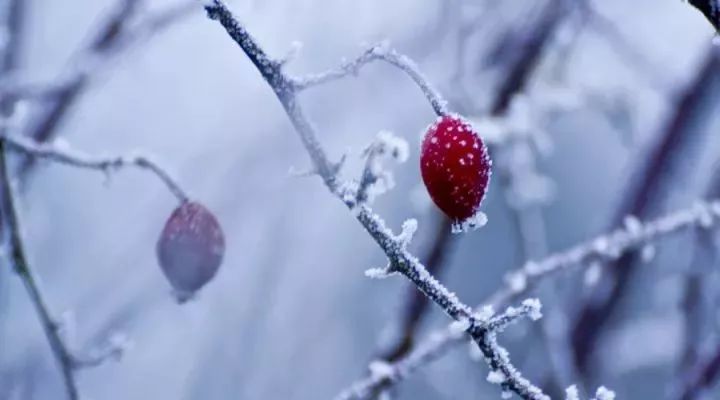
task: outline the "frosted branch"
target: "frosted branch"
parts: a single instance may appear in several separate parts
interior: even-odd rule
[[[431,335],[427,343],[422,344],[406,358],[394,363],[376,361],[370,364],[371,373],[368,377],[355,383],[337,395],[334,400],[347,400],[368,398],[374,392],[393,385],[410,375],[418,368],[436,357],[438,353],[442,353],[456,340],[464,338],[464,332],[470,333],[479,344],[491,371],[488,376],[488,380],[516,393],[522,398],[532,400],[549,399],[540,390],[520,375],[511,363],[506,350],[497,343],[496,335],[501,332],[510,324],[524,317],[529,317],[534,320],[540,318],[540,302],[535,299],[529,299],[524,301],[520,307],[508,307],[505,312],[495,316],[490,309],[485,309],[471,317],[458,320],[452,323],[447,331]],[[383,368],[377,368],[379,364]]]
[[[720,200],[700,201],[693,206],[670,213],[656,219],[643,223],[635,221],[607,234],[592,239],[560,252],[552,254],[539,261],[528,261],[520,268],[508,274],[512,279],[506,279],[505,285],[488,298],[485,303],[493,306],[480,305],[476,310],[486,310],[495,306],[501,306],[520,296],[525,295],[540,282],[560,272],[577,265],[585,266],[595,265],[599,262],[613,260],[630,251],[638,249],[673,233],[696,227],[707,229],[717,228],[720,221]],[[433,333],[405,357],[391,364],[395,368],[403,372],[395,375],[393,381],[388,381],[366,378],[357,381],[342,393],[352,392],[356,394],[345,399],[360,399],[380,388],[390,386],[397,383],[421,367],[439,358],[456,344],[460,343],[463,336],[456,335],[456,327],[452,323],[444,329]]]
[[[516,369],[511,362],[508,352],[497,343],[497,334],[501,332],[509,325],[524,317],[528,317],[535,321],[541,318],[541,303],[536,299],[526,299],[520,307],[508,307],[504,313],[491,318],[486,322],[469,328],[469,331],[478,344],[487,364],[491,367],[487,380],[491,383],[500,385],[503,390],[503,398],[509,397],[511,391],[517,394],[523,399],[536,400],[549,400],[548,396],[544,394],[540,388],[535,386]]]
[[[301,91],[311,87],[327,83],[352,75],[357,77],[361,68],[375,61],[383,61],[399,69],[410,77],[421,90],[432,106],[436,114],[441,116],[448,114],[447,103],[421,72],[415,63],[408,57],[399,53],[390,47],[388,42],[383,42],[370,47],[355,59],[344,62],[338,67],[319,73],[289,79],[296,91]]]
[[[485,345],[489,364],[493,369],[506,368],[508,379],[508,388],[527,400],[543,399],[544,394],[528,382],[517,379],[506,366],[510,365],[492,344],[494,340],[494,331],[478,328],[471,309],[433,277],[419,260],[407,250],[407,245],[416,229],[416,223],[412,221],[405,223],[401,235],[395,236],[386,225],[383,219],[372,211],[370,207],[364,204],[356,205],[348,201],[346,186],[341,184],[317,138],[315,129],[306,118],[296,98],[297,92],[303,87],[298,85],[299,81],[288,78],[282,71],[282,66],[269,57],[220,0],[214,0],[205,6],[209,18],[219,21],[233,40],[237,43],[274,91],[303,142],[317,172],[323,180],[329,191],[334,194],[350,208],[357,219],[386,255],[389,261],[388,272],[402,274],[446,313],[470,333],[481,348]],[[317,83],[337,79],[371,60],[379,57],[401,67],[413,77],[422,77],[412,63],[406,58],[398,55],[384,46],[375,46],[354,63],[338,72],[331,72],[316,79],[304,80]],[[420,84],[437,113],[445,114],[445,105],[426,84]],[[375,380],[386,381],[392,374],[375,374]],[[535,304],[528,303],[522,309],[535,309]],[[386,372],[393,370],[382,368]],[[522,310],[517,315],[524,315]]]
[[[97,170],[108,174],[118,169],[131,166],[150,171],[165,184],[172,194],[181,202],[187,201],[189,197],[172,175],[149,156],[140,154],[132,154],[124,156],[97,157],[81,153],[73,150],[68,147],[51,144],[39,143],[33,140],[18,136],[7,135],[0,135],[0,139],[13,150],[22,152],[33,157],[46,159],[63,164],[86,169]]]
[[[365,165],[357,189],[354,204],[371,204],[374,198],[379,195],[386,192],[394,187],[394,180],[393,176],[389,171],[383,170],[381,162],[381,157],[388,156],[399,163],[405,162],[408,157],[408,145],[406,141],[386,131],[382,131],[378,133],[375,141],[363,152],[366,159]]]

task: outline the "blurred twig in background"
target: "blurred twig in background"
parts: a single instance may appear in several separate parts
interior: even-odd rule
[[[650,149],[642,149],[640,156],[632,158],[638,164],[615,214],[614,225],[628,215],[645,218],[652,212],[656,212],[673,187],[685,177],[693,174],[693,167],[704,149],[703,143],[713,134],[701,128],[700,121],[713,115],[711,104],[717,100],[720,83],[720,49],[711,45],[695,74],[681,93],[675,109]],[[632,278],[638,254],[628,253],[605,269],[604,276],[579,312],[576,322],[572,330],[572,342],[575,362],[580,373],[588,375],[590,366],[589,362],[604,323],[608,320],[619,303]]]
[[[181,201],[187,199],[185,193],[168,173],[147,157],[140,156],[109,158],[97,158],[74,153],[52,146],[40,145],[22,137],[16,131],[39,140],[47,140],[52,136],[61,119],[87,84],[99,65],[108,61],[108,50],[119,50],[166,27],[176,20],[197,7],[193,1],[179,4],[148,18],[130,30],[124,27],[140,5],[140,0],[122,0],[113,14],[103,26],[92,43],[82,56],[78,67],[56,82],[40,84],[26,84],[19,81],[18,58],[25,2],[10,0],[2,3],[2,15],[7,37],[2,56],[2,76],[0,80],[0,102],[3,120],[0,128],[0,204],[2,211],[2,235],[9,249],[14,270],[24,283],[33,306],[38,316],[52,352],[58,362],[68,398],[72,400],[80,399],[74,371],[80,368],[97,366],[106,359],[119,357],[127,344],[119,335],[112,335],[104,347],[89,352],[81,351],[77,353],[66,344],[62,336],[64,326],[55,319],[29,263],[23,244],[17,201],[13,194],[12,173],[7,162],[6,148],[10,147],[29,155],[20,166],[19,175],[27,171],[32,165],[36,157],[48,158],[58,162],[80,167],[97,169],[109,172],[113,169],[132,164],[150,170],[163,180],[173,194]],[[39,121],[30,131],[24,131],[26,121],[7,122],[18,108],[18,101],[26,97],[31,97],[30,101],[50,102]]]
[[[1,81],[6,85],[0,85],[0,92],[7,91],[10,95],[34,97],[42,105],[39,114],[33,117],[34,123],[27,128],[23,134],[31,137],[40,142],[48,141],[57,134],[57,128],[91,82],[93,77],[102,70],[121,53],[133,45],[166,29],[174,23],[197,11],[196,1],[184,0],[162,11],[147,16],[136,22],[136,16],[143,7],[144,0],[118,0],[113,10],[97,30],[87,47],[79,51],[69,69],[56,82],[44,83],[18,82],[18,78]],[[30,170],[34,163],[33,158],[24,158],[19,168],[19,175],[22,179]]]
[[[559,252],[553,253],[541,260],[527,262],[521,267],[509,273],[514,278],[507,282],[484,302],[478,305],[478,309],[488,306],[498,308],[526,295],[544,280],[576,266],[585,268],[596,263],[617,259],[628,253],[676,232],[696,227],[716,228],[720,222],[720,200],[711,200],[707,202],[698,202],[694,206],[672,212],[656,219],[641,223],[636,220],[613,231]],[[371,392],[376,388],[391,386],[406,378],[418,369],[443,355],[455,344],[460,343],[463,338],[453,334],[453,329],[449,327],[443,330],[432,333],[406,356],[388,365],[399,370],[392,382],[374,375],[356,382],[352,386],[367,388],[365,390]]]

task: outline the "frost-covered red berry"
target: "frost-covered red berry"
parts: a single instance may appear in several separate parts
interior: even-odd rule
[[[159,263],[162,270],[173,288],[178,301],[183,302],[191,298],[193,294],[211,280],[215,275],[222,261],[225,248],[225,241],[223,232],[216,218],[207,208],[196,202],[186,201],[173,211],[166,223],[158,241],[156,249]]]
[[[475,132],[470,124],[458,116],[442,116],[428,128],[422,143],[420,162],[422,178],[432,200],[454,223],[454,231],[467,227],[483,224],[484,215],[478,211],[487,189],[491,173],[491,161],[486,147],[479,135]]]

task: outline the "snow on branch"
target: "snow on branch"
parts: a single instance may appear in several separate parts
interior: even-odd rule
[[[538,283],[560,272],[577,265],[586,266],[595,265],[599,262],[613,260],[630,251],[640,249],[664,237],[682,230],[698,227],[706,229],[717,228],[720,224],[720,200],[715,199],[708,201],[699,201],[689,208],[681,209],[644,223],[632,217],[627,218],[623,227],[537,261],[528,261],[520,268],[507,275],[504,287],[500,288],[476,309],[486,314],[494,307],[500,307],[519,297],[527,294]],[[454,323],[443,329],[433,333],[405,357],[388,365],[396,371],[393,380],[381,380],[371,376],[358,380],[342,392],[355,395],[341,398],[347,399],[361,399],[379,389],[394,385],[423,366],[439,358],[462,339],[462,335],[457,335],[457,327]]]
[[[5,134],[0,135],[0,140],[7,144],[10,149],[24,153],[33,157],[41,158],[76,167],[101,171],[108,174],[120,168],[132,166],[150,171],[160,179],[168,188],[173,195],[181,202],[187,201],[189,197],[169,172],[150,156],[137,153],[121,156],[98,157],[85,154],[75,151],[65,144],[61,145],[57,141],[53,143],[39,143],[31,139]]]
[[[482,349],[492,370],[501,370],[507,376],[503,387],[513,391],[525,400],[539,400],[548,398],[539,389],[521,377],[509,362],[509,358],[495,342],[495,332],[474,317],[470,308],[432,276],[418,259],[407,250],[408,243],[418,224],[412,221],[405,223],[402,234],[396,236],[386,225],[384,220],[367,205],[348,201],[348,186],[340,181],[318,139],[314,128],[305,115],[297,101],[297,93],[304,87],[340,78],[372,60],[381,59],[388,61],[406,71],[421,88],[438,114],[442,115],[446,113],[445,105],[426,82],[413,63],[385,46],[377,46],[368,51],[354,63],[350,63],[334,72],[316,75],[320,78],[300,80],[289,78],[282,70],[282,63],[270,58],[221,1],[214,0],[204,6],[209,18],[220,22],[229,35],[240,47],[273,90],[299,135],[314,165],[315,170],[320,176],[330,192],[337,196],[352,212],[365,229],[387,256],[389,264],[385,272],[402,274],[422,292],[439,306],[461,326],[460,333],[468,332]],[[512,308],[512,316],[507,315],[496,323],[499,327],[521,315],[535,315],[536,303],[526,303],[520,311]],[[384,372],[375,376],[388,377]],[[388,368],[381,368],[386,373]]]
[[[518,307],[509,307],[502,313],[495,316],[491,308],[486,308],[470,317],[453,322],[447,333],[430,337],[433,345],[425,348],[441,349],[452,341],[447,338],[459,339],[464,338],[465,331],[482,342],[479,345],[491,370],[488,375],[488,381],[500,385],[503,389],[503,397],[509,394],[510,389],[524,399],[539,400],[549,399],[542,391],[524,378],[511,363],[507,351],[498,344],[496,336],[509,325],[524,317],[528,317],[535,321],[541,317],[540,311],[541,305],[537,299],[527,299]],[[410,375],[420,366],[424,364],[428,356],[432,357],[432,353],[414,351],[409,357],[395,363],[390,363],[382,361],[375,361],[370,364],[370,376],[364,380],[357,382],[344,390],[336,396],[334,400],[347,400],[367,398],[378,389],[390,386]]]
[[[507,326],[523,317],[528,317],[535,321],[541,318],[541,303],[536,299],[528,299],[523,302],[521,307],[517,308],[511,306],[507,308],[505,312],[492,318],[484,324],[470,328],[471,334],[474,338],[483,338],[478,344],[486,362],[491,368],[487,378],[488,382],[500,385],[503,390],[502,398],[510,398],[513,391],[523,399],[542,400],[550,400],[549,396],[545,395],[540,388],[534,385],[521,374],[512,364],[507,350],[497,343],[497,334],[503,331]]]
[[[414,61],[391,48],[387,41],[371,46],[355,59],[344,62],[338,67],[320,73],[299,77],[289,78],[296,91],[301,91],[308,88],[337,80],[351,75],[357,76],[361,68],[374,61],[383,61],[398,68],[410,77],[422,91],[427,98],[437,115],[441,116],[448,114],[447,103],[420,71]]]

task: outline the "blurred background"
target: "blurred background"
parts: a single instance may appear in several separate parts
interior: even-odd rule
[[[155,259],[155,242],[177,200],[147,171],[128,169],[110,175],[12,156],[26,249],[53,314],[67,323],[68,343],[78,349],[93,349],[119,331],[133,343],[120,360],[77,372],[81,399],[328,399],[366,373],[370,360],[396,359],[450,321],[436,306],[426,304],[404,279],[369,280],[362,271],[385,264],[384,256],[347,210],[316,178],[296,178],[287,171],[307,168],[310,161],[280,105],[252,65],[216,22],[208,21],[197,2],[174,0],[12,0],[3,2],[3,84],[29,88],[22,101],[27,112],[20,132],[40,140],[56,140],[93,155],[125,154],[138,149],[154,155],[177,176],[184,189],[215,213],[225,232],[227,250],[219,274],[190,302],[178,306]],[[484,228],[465,235],[448,235],[449,225],[431,203],[420,180],[418,154],[421,135],[436,116],[418,88],[400,71],[380,62],[367,66],[359,75],[304,92],[301,99],[332,159],[348,153],[345,177],[357,178],[362,165],[361,152],[379,130],[389,130],[410,142],[410,161],[393,167],[397,187],[377,200],[374,208],[396,230],[407,217],[419,219],[419,232],[410,249],[466,304],[481,304],[503,283],[506,272],[622,225],[625,214],[648,220],[717,194],[720,121],[720,47],[712,44],[715,29],[698,10],[678,0],[589,0],[423,1],[338,0],[234,1],[228,4],[270,54],[283,55],[302,42],[298,56],[286,67],[293,74],[319,72],[361,53],[364,45],[388,39],[399,52],[409,55],[457,111],[473,121],[490,145],[496,169],[483,210],[490,220]],[[579,266],[540,285],[534,293],[544,303],[546,319],[515,325],[499,338],[524,374],[557,399],[572,382],[588,393],[601,384],[612,388],[620,399],[717,399],[720,282],[713,231],[687,230],[609,265]],[[23,284],[5,263],[0,272],[0,399],[64,399],[61,376]],[[487,366],[471,357],[470,345],[459,345],[388,392],[399,400],[499,398],[499,389],[486,381]]]

